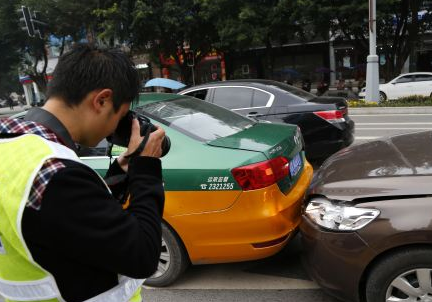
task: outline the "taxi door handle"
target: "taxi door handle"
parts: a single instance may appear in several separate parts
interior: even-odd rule
[[[247,115],[247,117],[260,117],[264,115],[257,112],[249,112]]]

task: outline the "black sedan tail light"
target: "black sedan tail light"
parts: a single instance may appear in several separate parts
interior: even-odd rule
[[[347,114],[347,109],[342,109],[344,110],[338,110],[320,111],[314,112],[314,114],[330,123],[336,123],[345,122],[345,120],[344,115]]]

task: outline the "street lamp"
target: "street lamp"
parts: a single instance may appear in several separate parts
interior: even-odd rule
[[[369,0],[369,54],[367,58],[366,88],[366,93],[365,100],[368,101],[379,102],[379,61],[378,57],[376,53],[376,0]]]

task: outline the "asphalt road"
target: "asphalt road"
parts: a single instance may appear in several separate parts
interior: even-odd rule
[[[153,302],[168,302],[213,301],[222,302],[231,301],[248,302],[277,301],[292,302],[296,301],[325,302],[336,302],[337,300],[324,293],[314,282],[310,280],[301,263],[301,244],[299,234],[281,252],[274,256],[266,259],[239,263],[192,266],[185,273],[174,285],[166,288],[145,288],[143,292],[144,301]]]
[[[298,235],[285,249],[275,256],[266,259],[241,263],[193,266],[189,268],[181,278],[172,286],[160,289],[154,288],[144,288],[143,297],[145,302],[183,302],[206,301],[210,302],[217,301],[255,302],[264,301],[280,301],[289,302],[293,301],[312,302],[336,302],[337,300],[327,295],[312,281],[308,277],[300,261],[302,249]],[[355,144],[361,143],[379,137],[426,130],[432,129],[432,114],[380,114],[359,115],[349,114],[356,123]]]
[[[355,143],[359,143],[380,137],[428,130],[432,130],[432,114],[382,114],[356,115],[350,114],[351,118],[355,121]]]
[[[301,263],[301,246],[299,238],[295,238],[283,251],[276,255],[267,259],[242,263],[196,266],[189,268],[181,279],[171,287],[160,289],[148,289],[143,291],[144,300],[153,302],[192,301],[235,301],[244,302],[273,301],[332,302],[339,301],[328,295],[309,279]],[[380,137],[427,130],[432,130],[432,114],[379,114],[357,115],[350,113],[351,118],[356,122],[355,139],[355,145]]]

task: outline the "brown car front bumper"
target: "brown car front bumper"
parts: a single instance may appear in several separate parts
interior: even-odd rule
[[[303,215],[302,222],[300,228],[303,247],[303,261],[311,278],[321,286],[325,291],[339,299],[347,301],[360,301],[360,282],[364,271],[366,267],[375,256],[374,251],[360,238],[356,232],[332,232],[321,228],[315,224]]]

